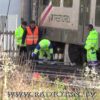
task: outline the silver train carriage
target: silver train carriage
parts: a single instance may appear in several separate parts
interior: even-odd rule
[[[100,33],[100,0],[37,0],[36,6],[35,6],[33,2],[33,6],[32,8],[33,12],[32,14],[33,16],[36,15],[36,19],[39,19],[38,22],[39,23],[41,19],[41,15],[42,17],[44,16],[43,23],[41,24],[40,24],[42,28],[46,30],[44,34],[45,34],[46,38],[47,38],[54,42],[56,45],[57,51],[56,49],[55,54],[58,50],[59,53],[59,49],[60,47],[60,52],[64,55],[63,58],[63,59],[65,62],[69,61],[78,63],[84,61],[85,57],[83,57],[84,53],[83,55],[84,50],[83,48],[84,42],[86,38],[87,34],[88,36],[87,28],[86,26],[90,23],[94,25],[95,29]],[[47,8],[49,5],[50,1],[52,1],[52,5],[51,8]],[[34,15],[34,7],[36,7],[37,7],[36,12]],[[46,7],[47,9],[47,11],[45,14]],[[99,53],[98,51],[98,56],[99,54],[100,55]],[[44,15],[42,14],[44,13]],[[99,56],[98,57],[99,60]]]

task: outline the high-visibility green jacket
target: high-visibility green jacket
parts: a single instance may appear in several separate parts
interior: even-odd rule
[[[34,52],[36,55],[38,51],[40,50],[47,51],[45,50],[50,50],[50,54],[53,54],[53,48],[50,41],[47,39],[42,39],[36,47],[36,50],[35,48]]]
[[[15,34],[16,44],[20,46],[21,44],[22,46],[22,38],[25,30],[21,27],[21,25],[15,30]],[[25,45],[25,44],[24,43],[24,45]]]
[[[85,43],[85,49],[88,50],[92,48],[96,50],[98,50],[98,32],[94,29],[90,31]]]

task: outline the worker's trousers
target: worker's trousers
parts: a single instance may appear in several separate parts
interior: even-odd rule
[[[47,50],[39,50],[39,59],[42,59],[47,58],[49,61],[51,58],[50,50],[49,49]]]
[[[88,50],[87,51],[87,60],[88,64],[90,62],[96,62],[97,61],[97,57],[96,50],[92,49]]]
[[[33,50],[34,50],[35,46],[34,44],[32,45],[27,45],[27,57],[28,59],[32,59],[31,55]]]

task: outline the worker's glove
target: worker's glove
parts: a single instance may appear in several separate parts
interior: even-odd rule
[[[37,55],[33,52],[31,55],[33,58]]]

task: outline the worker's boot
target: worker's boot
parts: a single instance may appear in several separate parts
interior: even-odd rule
[[[95,81],[97,78],[98,74],[94,66],[93,68],[92,66],[91,70],[90,77],[92,81]]]
[[[38,63],[41,64],[43,64],[43,59],[39,59]]]
[[[92,63],[91,67],[92,65],[91,69],[90,73],[91,72],[90,74],[91,78],[95,79],[98,75],[98,73],[96,69],[96,67],[98,63],[96,62],[92,62]]]
[[[89,76],[90,70],[89,66],[87,66],[85,67],[85,71],[84,75],[85,77]]]
[[[97,75],[97,72],[95,67],[94,65],[91,69],[91,74],[96,75]]]

